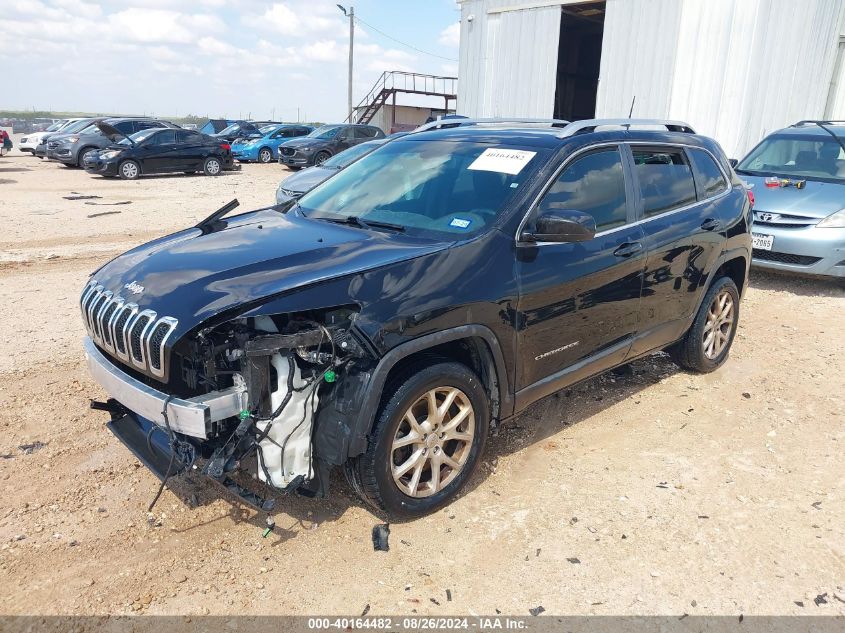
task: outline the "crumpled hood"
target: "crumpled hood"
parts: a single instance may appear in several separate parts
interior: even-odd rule
[[[845,184],[838,184],[807,180],[804,188],[799,190],[793,186],[789,187],[766,187],[764,177],[738,174],[741,180],[753,186],[751,190],[755,198],[754,211],[795,215],[820,218],[826,217],[845,207]]]
[[[159,317],[169,316],[178,319],[174,340],[207,319],[225,311],[244,312],[279,294],[323,280],[376,268],[388,264],[417,257],[444,248],[447,244],[398,234],[370,231],[268,210],[249,213],[224,220],[225,227],[205,234],[199,229],[190,229],[147,243],[119,256],[102,267],[92,275],[104,288],[145,309],[154,310]],[[338,297],[340,304],[348,297]]]

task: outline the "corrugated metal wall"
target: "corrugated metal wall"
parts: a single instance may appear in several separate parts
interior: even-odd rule
[[[695,0],[609,0],[597,116],[626,116],[634,92],[638,95],[634,115],[685,120],[701,132],[717,139],[731,156],[740,157],[768,133],[802,118],[820,118],[824,116],[845,4],[840,0],[708,0],[703,2]],[[663,13],[667,2],[674,14]],[[659,50],[655,64],[655,42]]]
[[[470,0],[462,4],[459,95],[460,113],[475,117],[548,117],[553,109],[555,92],[557,57],[561,13],[559,6],[543,6],[515,11],[496,11],[509,5],[508,0]]]
[[[596,116],[626,117],[636,94],[635,117],[684,119],[702,132],[716,138],[731,156],[740,157],[766,134],[802,118],[845,117],[845,62],[840,65],[834,94],[829,98],[845,11],[844,0],[608,0]],[[460,60],[458,112],[471,116],[527,116],[548,117],[552,116],[558,39],[556,8],[543,0],[463,0]]]

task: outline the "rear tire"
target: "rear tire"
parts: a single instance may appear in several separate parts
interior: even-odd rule
[[[263,148],[259,150],[258,157],[258,162],[265,164],[272,162],[273,158],[272,150],[268,148]]]
[[[135,160],[123,160],[118,167],[118,174],[122,180],[136,180],[140,175],[140,166]]]
[[[667,350],[674,361],[681,367],[687,370],[699,373],[709,373],[719,368],[727,359],[736,333],[739,316],[739,292],[733,280],[728,277],[722,277],[714,281],[703,300],[693,323],[686,336]]]
[[[452,501],[475,470],[485,445],[490,423],[488,396],[479,378],[469,369],[460,363],[430,359],[427,364],[412,366],[384,387],[385,396],[364,454],[348,461],[345,468],[348,480],[364,501],[395,519],[414,519],[436,511]]]
[[[203,171],[205,175],[210,176],[217,176],[221,174],[222,168],[222,163],[218,158],[214,157],[208,157],[204,162],[203,167]]]

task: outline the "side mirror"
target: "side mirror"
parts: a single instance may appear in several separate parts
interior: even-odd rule
[[[729,159],[729,163],[732,168],[736,168],[738,164],[739,161],[736,159]]]
[[[563,243],[587,241],[594,238],[597,230],[594,218],[589,214],[575,210],[565,210],[557,209],[552,205],[541,210],[539,215],[535,221],[535,231],[524,231],[521,237],[522,241],[535,242],[554,242]]]

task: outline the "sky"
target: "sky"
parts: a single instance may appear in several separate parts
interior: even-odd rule
[[[2,39],[0,46],[0,109],[15,110],[25,109],[180,116],[188,114],[260,119],[324,121],[338,121],[346,117],[349,21],[331,0],[3,0]],[[384,70],[401,70],[449,76],[457,76],[459,10],[455,0],[354,0],[355,13],[364,23],[356,22],[353,94],[356,103],[365,96]],[[429,54],[424,54],[390,39],[378,31]]]

